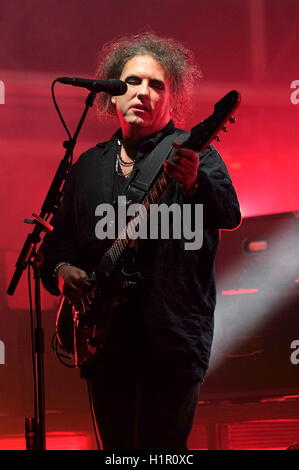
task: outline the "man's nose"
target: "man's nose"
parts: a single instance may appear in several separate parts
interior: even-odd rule
[[[143,81],[140,85],[137,95],[141,97],[145,97],[149,95],[149,85],[147,81]]]

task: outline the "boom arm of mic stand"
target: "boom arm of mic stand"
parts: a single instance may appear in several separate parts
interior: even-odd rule
[[[40,240],[40,235],[42,231],[48,230],[52,229],[49,223],[44,219],[47,219],[54,214],[61,200],[63,193],[61,188],[66,179],[71,164],[73,151],[79,134],[87,114],[89,108],[93,106],[96,93],[92,92],[87,96],[84,110],[72,139],[63,143],[66,150],[64,158],[61,161],[50,187],[44,202],[42,206],[40,216],[33,215],[35,226],[32,233],[28,235],[22,248],[16,264],[16,268],[7,290],[7,295],[13,295],[24,270],[27,268],[30,261],[36,245]]]

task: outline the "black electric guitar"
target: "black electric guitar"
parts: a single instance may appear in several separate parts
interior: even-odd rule
[[[90,363],[101,353],[109,330],[110,319],[113,312],[130,294],[131,290],[137,285],[142,275],[141,273],[126,274],[123,257],[132,241],[130,234],[145,219],[149,216],[151,204],[158,204],[172,180],[161,168],[160,174],[141,203],[146,210],[132,217],[120,235],[112,244],[102,257],[100,262],[89,275],[94,281],[94,285],[90,291],[83,295],[79,302],[72,304],[63,296],[61,297],[56,320],[56,335],[60,349],[74,364],[76,368]],[[228,132],[225,125],[228,121],[232,123],[236,121],[232,114],[240,103],[240,94],[236,91],[232,90],[215,104],[213,114],[192,129],[188,138],[180,146],[199,152],[203,152],[214,138],[219,140],[218,131]]]

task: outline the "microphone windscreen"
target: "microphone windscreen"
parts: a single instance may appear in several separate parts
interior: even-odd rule
[[[127,92],[127,88],[128,88],[126,83],[120,80],[116,79],[110,79],[109,82],[109,93],[114,96],[119,96],[124,94]]]

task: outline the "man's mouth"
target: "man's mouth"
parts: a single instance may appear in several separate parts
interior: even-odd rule
[[[131,106],[130,105],[130,109],[133,109],[143,111],[148,111],[148,108],[145,106],[141,104],[135,104]]]

